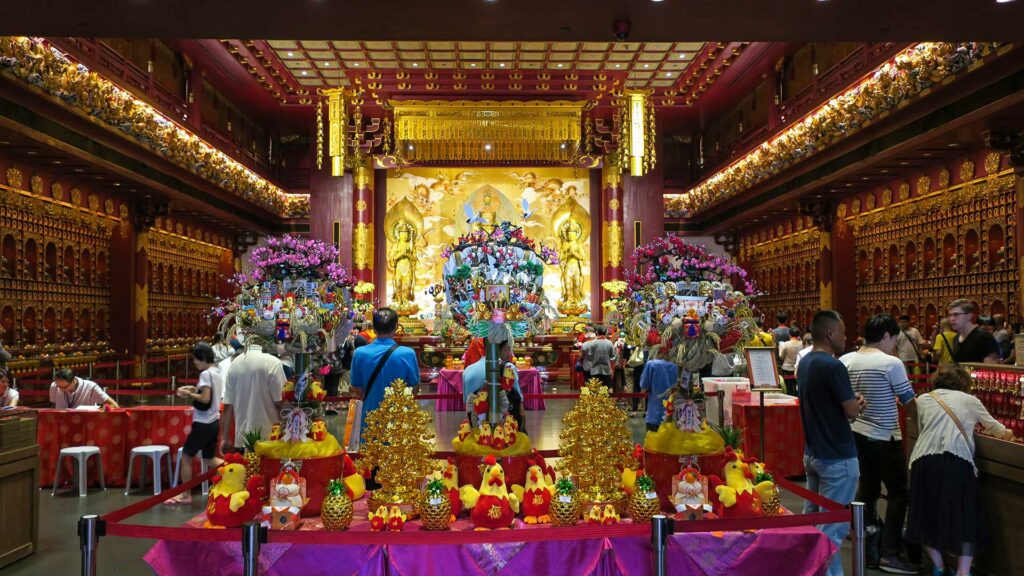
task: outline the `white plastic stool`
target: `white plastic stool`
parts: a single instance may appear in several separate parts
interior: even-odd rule
[[[79,492],[80,497],[85,497],[87,494],[87,468],[88,460],[93,456],[97,456],[98,468],[98,474],[101,488],[105,491],[104,477],[102,465],[102,460],[99,448],[94,446],[82,446],[80,447],[68,447],[60,450],[56,466],[53,490],[52,489],[51,496],[55,495],[59,482],[64,460],[66,458],[74,459],[77,463]]]
[[[177,486],[180,482],[180,475],[183,456],[183,447],[180,447],[177,453],[176,461],[174,471],[174,475],[172,479],[172,488]],[[199,457],[201,473],[206,473],[208,469],[205,459]],[[202,496],[208,496],[209,485],[208,481],[204,481],[202,484]]]
[[[133,448],[130,453],[127,474],[125,495],[129,495],[132,479],[132,469],[135,459],[139,457],[152,459],[154,476],[153,483],[154,495],[159,494],[162,490],[162,460],[166,456],[168,470],[171,471],[171,465],[170,448],[165,445],[147,445]],[[145,466],[145,460],[143,460],[141,471],[140,486],[144,484]]]

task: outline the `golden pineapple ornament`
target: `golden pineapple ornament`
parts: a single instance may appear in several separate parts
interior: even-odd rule
[[[448,530],[452,519],[451,504],[442,481],[438,478],[433,478],[427,484],[423,492],[422,498],[419,504],[419,512],[424,530]]]
[[[577,524],[581,516],[581,510],[577,490],[570,478],[562,477],[556,482],[554,493],[550,502],[549,513],[552,526],[573,526]]]
[[[260,466],[260,458],[256,451],[256,445],[261,439],[261,430],[258,428],[243,432],[243,444],[245,448],[245,452],[243,456],[245,464],[246,480],[261,473]]]
[[[660,501],[656,492],[655,484],[652,478],[646,475],[637,477],[634,491],[628,503],[628,511],[634,523],[646,523],[656,514],[660,513]]]
[[[323,500],[321,510],[321,519],[325,530],[339,531],[348,529],[353,517],[353,505],[346,488],[342,481],[337,479],[333,479],[328,482],[327,494]]]
[[[774,516],[779,515],[781,507],[781,496],[778,486],[774,483],[774,479],[772,475],[764,470],[764,466],[762,463],[759,467],[761,471],[755,475],[754,484],[755,486],[765,481],[773,483],[770,488],[762,489],[758,491],[760,502],[761,511],[764,516]]]

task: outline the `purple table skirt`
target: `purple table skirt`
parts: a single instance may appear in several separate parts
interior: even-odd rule
[[[438,386],[438,394],[457,394],[462,395],[463,391],[462,382],[462,370],[441,369],[439,373]],[[534,368],[519,369],[519,380],[520,388],[524,394],[542,394],[543,390],[538,371]],[[466,407],[462,399],[437,399],[435,403],[436,411],[465,411]],[[524,407],[528,410],[542,410],[546,408],[543,398],[532,398],[524,400]]]
[[[331,574],[369,576],[382,575],[416,576],[493,575],[521,576],[529,574],[649,576],[653,574],[650,539],[646,536],[500,544],[434,545],[322,545],[268,544],[261,548],[258,573],[270,576]],[[835,547],[822,533],[810,527],[742,532],[677,534],[670,537],[666,561],[670,574],[701,576],[768,576],[784,574],[788,576],[815,576],[823,574]],[[190,575],[205,576],[236,575],[242,572],[241,544],[221,543],[158,541],[144,557],[156,574],[162,576]]]

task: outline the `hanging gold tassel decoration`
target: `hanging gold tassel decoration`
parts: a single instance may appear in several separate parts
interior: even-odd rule
[[[328,151],[331,161],[331,175],[337,177],[344,175],[346,147],[346,137],[348,122],[345,107],[345,90],[341,88],[336,88],[322,91],[328,100]]]
[[[323,155],[323,142],[324,138],[323,125],[323,100],[318,98],[317,105],[316,134],[317,134],[316,162],[317,168],[318,170],[322,169]]]
[[[654,153],[655,147],[655,130],[653,114],[653,107],[649,104],[650,90],[626,90],[624,96],[624,132],[628,132],[628,140],[620,143],[628,146],[629,167],[631,176],[641,176],[653,167],[655,159]]]

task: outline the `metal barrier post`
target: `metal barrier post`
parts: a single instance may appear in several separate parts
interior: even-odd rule
[[[177,390],[176,380],[176,376],[171,376],[169,380],[170,384],[171,400],[171,405],[176,407],[176,402],[177,394],[173,393]]]
[[[860,502],[851,502],[852,518],[852,542],[853,546],[852,563],[852,572],[853,576],[864,576],[866,567],[866,538],[864,516],[864,503]]]
[[[115,380],[120,380],[121,378],[121,364],[120,360],[116,360],[115,363]]]
[[[102,527],[99,516],[94,515],[85,515],[80,518],[78,525],[78,534],[80,539],[81,557],[81,572],[82,576],[95,576],[97,573],[97,563],[98,541],[102,531]]]
[[[724,405],[725,399],[725,391],[722,389],[718,389],[716,393],[718,404],[718,414],[719,426],[726,426]]]
[[[89,380],[93,380],[93,364],[91,361],[88,365],[88,376]]]
[[[166,358],[166,376],[169,378],[171,374],[171,359],[169,354]]]
[[[242,538],[243,576],[256,576],[258,569],[258,561],[260,550],[260,545],[266,542],[266,529],[261,528],[257,522],[248,522],[242,525]]]
[[[651,538],[653,555],[654,571],[655,576],[666,576],[666,565],[667,538],[672,533],[672,528],[667,517],[662,514],[652,516],[652,523]]]

